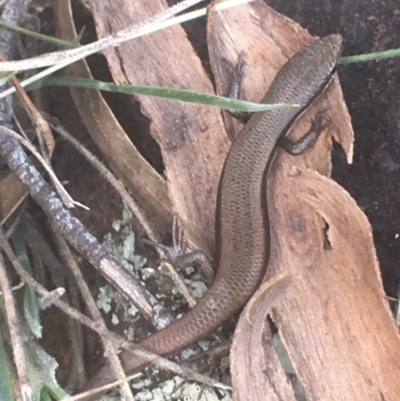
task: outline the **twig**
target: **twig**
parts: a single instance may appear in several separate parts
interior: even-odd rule
[[[20,21],[27,10],[31,1],[21,0],[9,0],[5,5],[1,16],[1,20],[14,25],[20,25]],[[16,44],[18,40],[18,33],[8,29],[0,28],[0,51],[6,59],[12,59],[16,50]],[[13,116],[12,107],[12,97],[0,100],[0,124],[9,127],[7,128],[12,128],[12,120]],[[0,91],[3,91],[7,87],[7,83],[2,83],[0,86]]]
[[[124,185],[115,177],[113,173],[104,166],[97,157],[83,146],[58,123],[49,122],[50,127],[66,140],[91,163],[104,178],[108,181],[121,197],[122,199],[128,206],[150,238],[154,241],[158,241],[160,240],[158,232],[151,225],[150,221],[148,220],[144,211],[126,190]]]
[[[182,23],[194,18],[206,15],[206,9],[197,10],[170,20],[171,17],[205,0],[185,0],[141,22],[127,28],[122,29],[114,34],[78,48],[71,49],[50,53],[25,60],[11,61],[0,63],[0,71],[21,71],[31,69],[40,68],[53,65],[67,61],[69,64],[101,51],[109,47],[116,47],[127,41],[143,35],[157,31],[173,25]],[[230,0],[217,4],[216,9],[221,10],[252,1],[254,0]]]
[[[147,31],[142,28],[145,28],[165,20],[182,11],[205,0],[185,0],[141,22],[117,32],[115,34],[83,46],[77,48],[61,51],[49,53],[45,55],[24,60],[10,61],[0,63],[0,71],[19,71],[40,68],[68,61],[73,62],[84,58],[112,46],[117,46],[128,40],[130,40]]]
[[[75,260],[64,239],[60,234],[57,227],[53,224],[51,224],[61,256],[65,263],[69,266],[85,302],[91,315],[101,328],[105,330],[106,326],[92,296],[89,288],[82,274],[77,265]],[[126,401],[133,401],[133,396],[125,375],[123,368],[119,359],[113,343],[107,336],[100,335],[104,348],[116,375],[119,380],[123,380],[123,384],[121,390]]]
[[[90,210],[85,206],[78,202],[74,201],[59,181],[57,177],[51,167],[42,156],[36,149],[29,141],[22,137],[12,130],[4,127],[5,132],[19,142],[29,150],[37,159],[49,175],[53,183],[56,188],[59,195],[65,204],[68,208],[72,208],[76,205],[81,207],[87,210]]]
[[[123,292],[125,296],[133,302],[149,321],[152,321],[152,306],[148,303],[146,292],[135,277],[105,249],[98,241],[65,206],[55,191],[43,178],[39,172],[29,159],[19,143],[8,134],[9,130],[4,127],[0,127],[0,154],[7,163],[9,167],[20,179],[32,196],[45,212],[50,220],[56,224],[63,235],[71,245],[91,262],[93,266],[105,276],[109,282]]]
[[[60,125],[49,122],[50,126],[80,152],[102,175],[114,188],[119,194],[123,200],[128,206],[146,232],[148,236],[153,242],[158,243],[160,240],[159,235],[155,229],[151,225],[149,220],[147,219],[146,214],[126,190],[124,186],[100,161],[96,156],[89,151],[81,144]],[[171,277],[178,289],[192,307],[196,303],[186,286],[183,280],[170,263],[164,262],[164,264],[167,268]],[[166,259],[168,254],[159,247],[155,247],[161,259]]]
[[[93,43],[95,44],[85,45],[94,47],[88,51],[87,49],[78,56],[70,58],[61,55],[62,60],[49,68],[38,73],[21,82],[21,86],[25,87],[63,68],[70,64],[98,51],[97,41]],[[121,42],[132,39],[136,37],[163,29],[173,25],[179,24],[206,14],[206,8],[189,13],[188,13],[167,21],[163,21],[150,27],[142,30],[138,29],[134,35],[125,37]],[[63,52],[58,52],[47,55],[52,59],[44,63],[43,62],[46,56],[41,56],[37,58],[29,59],[25,65],[24,61],[7,62],[7,65],[0,63],[0,71],[12,69],[10,70],[13,71],[19,68],[21,70],[35,68],[33,65],[35,66],[44,64],[44,66],[53,64],[55,61],[53,60],[54,56]],[[221,10],[241,4],[255,1],[253,0],[229,0],[218,4],[216,8],[217,10]],[[1,99],[15,92],[15,88],[10,88],[0,93],[0,99]],[[121,43],[113,44],[107,44],[107,46],[102,45],[100,48],[119,45]],[[102,39],[100,40],[106,40],[111,38],[112,43],[114,36]],[[186,2],[182,2],[175,5],[177,6]],[[201,0],[196,0],[195,5]],[[71,52],[71,50],[66,50],[65,52]],[[167,9],[166,11],[159,14],[163,14],[167,12]],[[136,30],[137,25],[133,26]],[[125,33],[126,29],[121,32]],[[117,38],[117,42],[121,38]],[[143,22],[138,25],[144,24]]]
[[[142,358],[148,361],[155,364],[161,368],[169,370],[187,378],[202,383],[211,387],[215,387],[223,389],[231,389],[226,385],[201,374],[188,368],[183,368],[177,364],[149,352],[138,345],[127,341],[123,338],[97,325],[94,321],[73,308],[63,301],[59,299],[54,301],[54,305],[76,320],[98,333],[108,337],[113,341],[120,345],[121,347],[130,351]],[[25,271],[20,263],[15,256],[10,246],[5,237],[2,229],[0,227],[0,245],[18,273],[24,281],[32,287],[40,296],[47,296],[49,292],[39,283],[35,280]]]
[[[3,257],[0,252],[0,285],[4,302],[7,322],[7,326],[9,331],[18,378],[18,383],[20,387],[23,399],[25,401],[31,400],[33,392],[30,382],[27,370],[27,366],[23,344],[23,336],[21,333],[21,327],[18,320],[17,311],[14,301],[10,284],[7,275]]]
[[[45,119],[42,116],[24,89],[21,85],[18,78],[14,76],[10,78],[15,88],[23,106],[24,106],[27,113],[36,132],[37,137],[39,140],[43,156],[48,164],[50,164],[50,157],[53,152],[55,146],[55,142],[49,126]],[[6,59],[0,51],[0,61],[6,61]]]

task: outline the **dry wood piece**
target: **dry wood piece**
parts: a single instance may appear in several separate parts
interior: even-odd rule
[[[371,228],[365,216],[347,192],[333,181],[315,172],[284,167],[282,174],[288,182],[287,187],[279,190],[279,198],[284,200],[282,210],[277,211],[278,222],[275,226],[274,240],[280,243],[275,261],[274,272],[297,272],[292,284],[272,305],[272,316],[300,381],[305,388],[308,400],[379,400],[382,394],[387,399],[396,399],[399,390],[398,375],[400,350],[398,333],[385,299],[372,240]],[[293,391],[288,384],[272,343],[270,331],[256,313],[256,309],[250,307],[244,311],[236,332],[231,361],[231,367],[236,391],[235,400],[263,400],[267,393],[271,400],[294,399]],[[264,305],[267,313],[269,305]],[[242,363],[244,358],[250,363]]]
[[[180,216],[186,236],[192,245],[212,255],[214,248],[214,219],[216,199],[216,191],[220,173],[229,146],[219,109],[140,96],[141,111],[150,119],[151,133],[160,145],[174,211]],[[176,26],[164,31],[155,33],[129,42],[116,49],[107,49],[105,53],[115,82],[143,85],[165,86],[195,90],[212,93],[213,87],[202,66],[201,62],[189,41],[182,27]],[[110,2],[92,1],[92,9],[99,37],[104,37],[136,22],[143,20],[167,7],[166,2],[159,0],[149,2],[133,2],[121,0]]]
[[[99,91],[70,88],[71,94],[84,123],[93,140],[103,153],[107,161],[119,178],[134,195],[139,204],[147,210],[152,222],[162,232],[168,230],[171,225],[171,205],[168,195],[165,181],[149,164],[134,146],[112,112],[110,108]],[[68,1],[59,0],[55,4],[56,10],[55,15],[60,36],[71,41],[77,36],[72,17],[72,11]],[[89,78],[93,78],[85,59],[69,66],[67,70],[68,75]]]

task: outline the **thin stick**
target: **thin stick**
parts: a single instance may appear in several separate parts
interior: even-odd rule
[[[23,343],[23,335],[21,332],[21,328],[17,314],[17,311],[12,293],[12,290],[7,275],[2,254],[0,252],[0,285],[4,302],[6,314],[7,324],[10,336],[10,340],[12,345],[14,360],[18,377],[18,383],[20,387],[23,399],[24,400],[31,400],[33,392],[30,382],[27,370],[27,366]]]
[[[59,134],[78,150],[101,174],[116,190],[138,220],[148,236],[153,242],[158,243],[160,240],[160,236],[148,220],[145,212],[136,202],[126,190],[123,184],[115,177],[113,173],[104,166],[96,156],[89,151],[81,144],[61,126],[49,122],[50,126]],[[178,289],[188,302],[191,307],[196,303],[194,299],[183,280],[170,263],[163,262],[167,268],[171,277]],[[168,254],[159,247],[155,247],[161,259],[166,259]]]
[[[98,333],[107,336],[113,341],[118,344],[123,348],[128,350],[151,363],[155,364],[161,368],[172,371],[180,375],[212,387],[223,389],[230,389],[230,386],[221,383],[188,368],[183,368],[177,364],[149,352],[138,345],[127,341],[122,337],[98,326],[98,324],[89,318],[70,306],[62,300],[59,299],[54,302],[54,305],[76,320]],[[26,272],[14,254],[9,244],[4,235],[2,228],[0,228],[0,245],[18,273],[25,282],[30,285],[39,295],[46,296],[50,293],[46,289]]]
[[[58,230],[54,223],[51,224],[61,256],[65,263],[69,266],[91,315],[95,321],[97,321],[98,326],[105,330],[106,330],[106,326],[102,317],[93,298],[89,288],[72,254],[66,242]],[[123,381],[121,391],[125,400],[130,401],[135,401],[130,387],[128,383],[121,363],[119,359],[113,343],[107,336],[99,335],[102,341],[108,358],[118,379]]]

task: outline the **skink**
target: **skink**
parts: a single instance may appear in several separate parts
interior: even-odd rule
[[[140,345],[150,351],[160,355],[171,355],[202,338],[214,330],[226,320],[242,308],[259,286],[268,265],[270,250],[270,235],[268,211],[266,200],[266,177],[274,157],[279,139],[285,137],[297,119],[328,86],[334,73],[341,49],[342,38],[338,35],[335,34],[316,40],[299,51],[285,64],[275,78],[261,103],[295,103],[301,107],[283,109],[271,112],[261,112],[253,114],[231,146],[221,175],[217,199],[216,232],[218,273],[212,286],[193,308],[184,317],[162,330],[142,341]],[[85,386],[84,390],[103,385],[116,379],[109,363],[106,363]],[[130,372],[146,364],[144,360],[127,351],[123,351],[120,355],[125,371]],[[99,395],[93,398],[84,399],[98,399]]]

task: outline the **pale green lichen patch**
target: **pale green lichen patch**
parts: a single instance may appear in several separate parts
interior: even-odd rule
[[[116,314],[112,314],[112,317],[111,322],[113,325],[117,325],[119,323],[119,319],[117,315]]]
[[[138,310],[135,305],[131,305],[127,310],[127,313],[132,316],[137,315],[135,314],[139,311]]]
[[[182,384],[183,379],[177,376],[162,383],[158,387],[151,390],[145,390],[138,392],[135,396],[135,400],[142,401],[177,401],[175,400],[184,401],[228,401],[231,399],[229,395],[218,394],[214,389],[207,388],[196,383],[191,383],[187,382]]]
[[[205,293],[207,291],[207,287],[203,281],[197,280],[185,280],[185,282],[189,287],[193,296],[194,296],[198,299],[202,297]]]
[[[124,205],[122,218],[113,222],[111,231],[104,236],[103,246],[109,251],[129,270],[135,274],[139,279],[139,274],[143,269],[147,262],[145,258],[135,253],[135,236],[132,225],[132,212]],[[136,307],[127,301],[125,297],[110,285],[107,284],[99,289],[97,301],[98,307],[108,314],[112,312],[111,319],[112,324],[116,325],[122,322],[126,323],[127,327],[131,326],[132,318],[136,316],[138,311]],[[133,329],[126,329],[125,334],[129,340],[133,340]],[[154,269],[147,268],[152,271],[154,275]],[[147,276],[151,276],[148,272]]]
[[[107,313],[111,311],[111,304],[112,298],[106,294],[106,287],[100,287],[99,290],[99,292],[96,303],[98,308],[103,310],[103,311]]]
[[[135,237],[131,221],[133,216],[125,206],[121,218],[113,222],[111,231],[105,235],[103,244],[124,266],[150,285],[152,289],[156,288],[157,296],[175,307],[182,304],[180,295],[175,296],[177,292],[172,281],[162,270],[160,266],[156,269],[146,266],[147,260],[143,257],[135,253]],[[184,383],[181,387],[182,379],[178,376],[155,385],[153,383],[159,383],[160,377],[165,377],[165,372],[155,372],[153,377],[140,379],[131,383],[135,396],[135,400],[141,401],[174,400],[203,401],[229,400],[229,397],[219,394],[212,389],[204,388],[194,383]],[[100,288],[97,303],[100,308],[109,315],[112,324],[124,327],[124,336],[130,340],[134,340],[134,329],[133,321],[137,316],[137,308],[131,304],[116,290],[110,284]],[[199,280],[199,274],[190,268],[191,275],[197,279],[184,279],[194,295],[200,299],[207,289],[203,282]],[[101,401],[119,401],[123,399],[116,388],[110,395],[101,397]],[[209,349],[209,341],[202,341],[202,349]],[[175,302],[178,298],[180,302]]]

